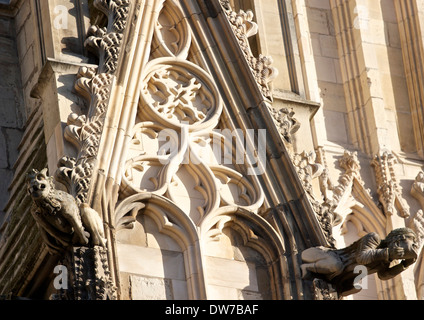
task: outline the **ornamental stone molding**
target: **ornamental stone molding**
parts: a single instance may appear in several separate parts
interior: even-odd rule
[[[417,175],[412,185],[410,193],[415,199],[417,199],[420,204],[422,209],[418,210],[418,212],[411,218],[409,222],[409,226],[416,232],[419,239],[419,243],[422,244],[424,239],[424,211],[423,213],[424,207],[424,172],[420,171]]]
[[[99,145],[109,101],[111,87],[118,62],[121,44],[129,11],[130,2],[126,0],[116,0],[110,1],[98,0],[93,3],[94,7],[101,11],[107,17],[107,27],[91,26],[90,35],[86,42],[87,47],[95,48],[99,59],[99,64],[98,68],[80,67],[74,89],[88,102],[88,109],[87,114],[80,115],[73,113],[68,118],[68,125],[63,136],[76,147],[78,154],[76,160],[66,156],[58,162],[59,167],[56,178],[66,186],[79,203],[85,203],[88,199],[88,194],[92,177],[96,164]]]
[[[278,260],[282,249],[279,238],[259,215],[253,217],[264,203],[264,192],[248,171],[260,160],[249,144],[254,138],[252,134],[238,130],[222,129],[223,102],[214,79],[198,60],[193,60],[190,50],[195,45],[189,25],[178,1],[153,1],[158,19],[142,26],[146,32],[146,42],[152,47],[133,52],[140,58],[140,74],[133,73],[128,88],[136,88],[137,102],[128,107],[129,113],[125,112],[126,105],[111,104],[118,98],[114,94],[118,89],[116,75],[125,34],[125,27],[130,5],[128,1],[95,1],[94,6],[104,13],[108,19],[107,26],[91,26],[85,45],[99,57],[99,67],[80,67],[74,89],[86,101],[87,109],[83,114],[73,113],[69,115],[64,133],[64,138],[76,148],[77,157],[65,156],[59,160],[56,177],[76,199],[76,203],[82,207],[81,213],[92,212],[89,204],[101,202],[102,218],[107,232],[94,232],[92,238],[97,240],[98,246],[76,246],[65,262],[71,268],[74,281],[73,292],[57,297],[67,299],[117,299],[114,279],[121,277],[117,268],[117,259],[126,268],[126,257],[111,254],[115,232],[111,227],[116,225],[116,230],[127,230],[134,226],[136,218],[151,209],[155,200],[162,209],[156,208],[148,215],[156,221],[161,232],[175,236],[181,249],[191,251],[187,254],[190,265],[201,265],[199,254],[192,250],[192,243],[198,235],[192,233],[187,237],[183,234],[190,223],[199,228],[215,216],[220,218],[206,228],[202,240],[219,241],[227,227],[235,225],[246,241],[266,253],[267,241],[260,240],[270,232],[277,242],[278,251],[269,258],[270,264]],[[107,115],[118,110],[117,117],[133,116],[121,130],[126,130],[128,144],[122,144],[123,152],[112,155],[112,165],[118,161],[122,163],[123,173],[116,172],[119,185],[116,200],[106,191],[102,191],[103,201],[92,198],[97,186],[101,162],[99,151],[103,139],[110,139],[111,118]],[[201,269],[197,270],[190,286],[195,290],[188,294],[200,299],[205,299]],[[121,204],[141,196],[147,196],[146,201],[131,203],[127,211]],[[266,77],[256,79],[261,87],[269,82]],[[256,61],[256,70],[265,75],[260,66],[261,60]],[[242,211],[254,222],[245,223]],[[255,231],[255,224],[264,224],[261,231]],[[279,266],[275,264],[275,273],[283,273]],[[242,140],[243,144],[232,145],[237,140]],[[252,17],[245,16],[247,25]],[[106,209],[102,201],[109,203]],[[108,251],[102,250],[105,243]],[[143,8],[136,7],[137,13]]]
[[[419,210],[415,215],[409,222],[408,227],[415,231],[416,235],[417,235],[418,241],[419,246],[422,246],[424,239],[424,214],[423,210]]]
[[[78,151],[77,158],[66,156],[61,159],[58,164],[59,168],[55,175],[57,180],[63,183],[76,198],[79,204],[87,202],[91,178],[95,167],[97,154],[108,104],[110,89],[112,82],[113,76],[109,74],[96,74],[96,69],[83,67],[80,70],[77,76],[76,89],[89,103],[90,107],[87,115],[80,115],[73,113],[69,115],[66,128],[64,134],[64,138],[75,146]]]
[[[145,278],[135,276],[133,255],[139,254],[140,261],[155,263],[144,252],[158,249],[162,242],[150,247],[151,236],[141,240],[139,230],[144,228],[166,242],[182,258],[184,275],[177,279],[187,285],[184,298],[207,299],[207,286],[212,286],[204,276],[205,269],[213,273],[215,260],[226,258],[228,264],[252,263],[250,255],[244,260],[243,254],[248,251],[259,268],[266,268],[267,276],[258,278],[269,290],[262,294],[259,287],[251,292],[239,291],[243,294],[281,299],[304,295],[297,264],[297,236],[283,237],[287,230],[299,227],[289,219],[299,219],[295,211],[310,217],[298,225],[312,225],[311,237],[302,235],[302,243],[325,240],[309,205],[302,197],[294,201],[294,207],[286,206],[283,213],[275,209],[279,197],[268,202],[260,179],[272,179],[272,171],[294,173],[291,167],[267,166],[267,140],[246,117],[234,119],[232,114],[250,106],[251,100],[259,101],[261,108],[253,108],[268,122],[273,120],[267,107],[272,99],[270,82],[278,72],[271,66],[272,59],[265,56],[253,57],[247,39],[258,32],[252,13],[241,11],[238,15],[225,9],[214,23],[234,31],[225,35],[233,49],[242,53],[236,67],[245,70],[241,87],[253,88],[252,99],[236,96],[242,94],[234,88],[233,70],[226,65],[213,66],[213,62],[227,59],[222,47],[211,50],[202,41],[214,43],[216,34],[206,36],[198,31],[197,19],[204,18],[200,10],[187,18],[187,2],[151,0],[131,6],[131,1],[94,1],[92,5],[106,16],[106,24],[90,26],[85,46],[98,57],[98,66],[85,64],[79,68],[74,85],[75,92],[86,102],[67,116],[63,137],[74,149],[59,159],[55,175],[56,181],[61,183],[74,206],[78,222],[68,236],[81,233],[87,238],[80,242],[67,241],[61,263],[70,270],[71,291],[58,291],[51,299],[118,299],[127,294],[116,287],[123,281],[133,281],[141,287],[157,268],[146,271]],[[288,144],[300,125],[291,110],[282,109],[276,113],[277,130],[272,138],[280,148],[282,137]],[[321,166],[307,159],[305,167],[301,159],[306,184],[310,173],[315,180],[321,173]],[[297,267],[293,271],[285,256],[285,242],[290,243],[290,259]],[[326,212],[320,212],[325,229],[332,224]],[[298,279],[292,293],[288,272]],[[233,253],[228,241],[235,241],[237,249]],[[289,157],[277,160],[281,164],[291,163]],[[94,213],[98,219],[90,219]]]
[[[187,25],[178,19],[182,14],[179,8],[171,1],[167,1],[162,8],[154,34],[154,40],[152,44],[154,51],[141,76],[142,83],[137,114],[138,121],[131,131],[131,139],[120,191],[120,198],[129,197],[144,192],[150,192],[156,195],[165,197],[181,205],[196,224],[204,217],[223,206],[230,206],[242,208],[256,212],[263,203],[263,191],[249,179],[248,174],[242,174],[227,164],[237,163],[247,165],[249,160],[243,154],[250,154],[250,150],[233,150],[232,138],[244,133],[219,129],[218,124],[223,111],[223,102],[214,81],[208,73],[188,60],[188,50],[191,46],[191,36],[181,36],[187,33]],[[147,144],[152,138],[167,142],[163,144],[159,143]],[[180,197],[181,190],[185,190],[188,197]],[[224,158],[229,154],[231,158]]]
[[[420,171],[416,177],[411,189],[411,195],[418,200],[422,208],[424,209],[424,172],[422,171]]]
[[[289,143],[289,144],[293,143],[293,135],[299,130],[301,125],[299,121],[295,118],[295,114],[292,109],[290,112],[287,108],[283,108],[277,111],[273,106],[269,106],[270,112],[273,117],[279,131],[285,142]]]
[[[0,298],[71,300],[207,300],[224,299],[327,300],[368,298],[386,300],[424,299],[424,215],[423,128],[424,74],[422,65],[424,21],[419,0],[387,2],[384,8],[367,1],[360,1],[148,0],[12,0],[0,5],[1,43],[5,43],[0,56],[0,94],[3,106],[0,110],[0,190]],[[357,291],[354,278],[371,272],[369,290]],[[396,241],[388,241],[394,229]]]
[[[149,260],[146,252],[156,252],[157,246],[149,246],[150,236],[142,240],[138,235],[141,229],[165,238],[167,243],[175,243],[172,249],[182,255],[182,264],[187,274],[178,280],[187,283],[188,290],[184,294],[191,298],[217,297],[211,279],[204,276],[221,269],[212,266],[217,263],[216,258],[229,266],[242,262],[239,246],[255,252],[255,263],[265,264],[274,275],[281,280],[271,284],[272,292],[266,293],[273,298],[290,297],[290,286],[284,275],[288,269],[287,263],[280,258],[286,249],[280,233],[273,224],[262,216],[261,210],[265,206],[265,193],[259,181],[264,173],[256,173],[255,169],[265,162],[261,148],[267,144],[260,134],[244,123],[242,116],[233,117],[231,113],[244,107],[232,87],[234,83],[223,75],[224,64],[215,65],[216,61],[220,61],[223,47],[210,50],[207,45],[210,40],[196,30],[203,17],[184,17],[185,3],[167,0],[156,8],[158,15],[151,34],[151,50],[144,56],[138,51],[137,61],[142,61],[132,76],[140,81],[131,104],[124,105],[126,127],[120,127],[125,134],[120,157],[116,156],[116,163],[122,164],[123,173],[116,171],[116,179],[119,183],[113,223],[116,229],[117,249],[122,281],[135,281],[142,287],[146,277],[153,276],[154,268],[145,271],[143,276],[136,281],[131,273],[136,273],[136,262],[128,256],[128,252],[138,256],[140,261]],[[207,17],[209,23],[219,23],[219,27],[232,28],[223,12],[219,18]],[[234,250],[223,246],[233,235],[238,239]],[[264,101],[264,96],[255,90],[255,98]],[[269,213],[275,220],[281,217],[271,209]],[[258,84],[249,77],[241,81],[248,81],[250,86]],[[299,277],[296,293],[300,295],[302,290]],[[262,112],[269,116],[267,108],[257,108]],[[170,297],[179,294],[170,289]],[[255,290],[248,294],[259,295]],[[237,43],[233,49],[240,50]],[[289,209],[285,216],[292,214]]]
[[[380,202],[383,207],[385,214],[389,216],[398,212],[401,217],[405,218],[409,217],[409,209],[405,201],[402,196],[402,190],[396,176],[394,167],[397,162],[396,157],[392,154],[388,152],[384,152],[375,156],[371,164],[375,171],[377,186],[377,191]]]
[[[272,66],[273,61],[272,57],[260,54],[258,57],[254,57],[251,50],[249,42],[249,38],[257,34],[258,30],[258,26],[253,20],[254,16],[253,12],[249,10],[246,12],[242,10],[237,14],[231,7],[229,0],[219,0],[231,25],[234,33],[257,82],[261,89],[262,94],[272,102],[272,90],[270,85],[272,80],[278,75],[278,70]]]
[[[329,244],[334,248],[336,244],[333,235],[333,227],[339,223],[340,223],[339,218],[334,212],[334,205],[330,198],[322,197],[322,194],[315,194],[313,186],[313,180],[318,179],[322,182],[327,173],[327,168],[322,164],[317,162],[317,156],[316,152],[307,152],[305,151],[300,154],[294,154],[292,157],[292,161],[297,171],[300,180],[305,190],[309,200],[315,212],[323,232]],[[323,160],[321,155],[320,160]]]
[[[67,267],[69,278],[68,277],[69,285],[68,289],[60,289],[50,297],[50,300],[116,300],[116,293],[117,289],[111,279],[106,249],[101,247],[74,247],[70,253],[65,258],[60,261],[60,264]]]
[[[77,152],[77,157],[65,156],[58,161],[58,169],[55,174],[56,180],[62,183],[67,189],[68,193],[60,191],[59,201],[55,201],[58,205],[51,206],[44,198],[38,208],[55,208],[57,212],[63,212],[63,218],[69,222],[69,233],[61,235],[62,227],[52,228],[42,219],[37,218],[39,214],[46,216],[42,209],[34,212],[38,224],[45,229],[45,242],[54,254],[60,253],[59,249],[65,249],[64,265],[70,270],[73,281],[72,290],[52,296],[52,299],[91,299],[96,300],[117,299],[116,290],[109,269],[110,260],[106,248],[106,239],[101,216],[89,206],[89,194],[93,176],[96,167],[100,141],[109,104],[110,93],[117,67],[130,4],[129,0],[94,0],[93,5],[107,17],[107,27],[102,27],[94,25],[90,27],[89,36],[85,43],[87,47],[97,55],[99,60],[98,67],[81,67],[76,77],[75,90],[86,100],[88,107],[85,113],[81,114],[73,113],[69,115],[66,128],[64,132],[64,138],[74,146]],[[38,190],[31,177],[29,181],[33,196],[37,195]],[[72,240],[73,234],[80,236],[80,241]],[[61,244],[60,248],[52,242],[51,237]]]
[[[329,176],[325,151],[321,148],[317,148],[316,152],[297,154],[292,157],[293,164],[297,169],[297,171],[323,230],[326,235],[328,242],[335,248],[336,242],[333,236],[333,228],[342,224],[342,232],[347,221],[351,219],[352,208],[359,204],[368,206],[373,212],[378,210],[372,198],[370,190],[366,190],[360,172],[361,168],[357,153],[345,150],[338,163],[343,172],[340,176],[337,184],[333,183]],[[315,178],[319,180],[319,189],[314,190],[312,182]]]
[[[338,160],[339,165],[345,172],[340,176],[339,180],[339,184],[333,188],[333,200],[336,204],[340,203],[346,191],[351,188],[354,181],[354,178],[361,186],[365,186],[360,173],[361,167],[358,158],[357,152],[351,152],[345,149],[344,155]],[[370,195],[370,191],[368,189],[367,193]]]
[[[322,175],[324,171],[324,166],[319,163],[316,163],[316,152],[307,152],[305,151],[300,154],[296,154],[292,156],[292,160],[294,165],[297,169],[300,178],[305,189],[310,195],[311,197],[316,198],[312,189],[312,180],[316,179]]]

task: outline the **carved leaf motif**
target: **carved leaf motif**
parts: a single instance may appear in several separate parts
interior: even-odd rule
[[[412,186],[411,191],[411,195],[419,201],[423,209],[424,209],[424,172],[420,171],[422,172],[419,172]]]
[[[270,87],[271,82],[278,74],[278,70],[272,66],[273,60],[271,57],[260,54],[257,58],[252,53],[249,42],[249,38],[258,32],[257,24],[253,20],[253,12],[249,10],[246,12],[242,10],[238,13],[234,12],[231,7],[229,2],[226,0],[220,0],[221,6],[223,7],[235,35],[256,80],[262,92],[263,96],[272,101],[272,91]]]
[[[94,6],[103,13],[108,19],[108,30],[112,30],[116,32],[123,32],[125,28],[126,24],[126,18],[129,12],[130,0],[94,0]]]
[[[377,192],[379,196],[379,199],[384,209],[385,215],[394,215],[398,208],[399,212],[399,215],[404,218],[409,217],[409,209],[405,201],[402,196],[402,190],[398,182],[394,169],[394,167],[397,161],[393,154],[384,151],[383,153],[375,156],[371,164],[375,170],[377,185],[378,185]]]
[[[300,124],[298,120],[294,118],[294,112],[290,111],[286,108],[283,108],[277,111],[274,107],[269,107],[270,111],[275,121],[281,135],[288,143],[292,143],[292,138],[295,133],[300,129]]]
[[[87,203],[89,190],[97,159],[100,137],[103,130],[105,115],[108,107],[111,84],[114,78],[113,74],[116,70],[124,31],[127,22],[130,0],[94,0],[93,4],[105,14],[108,20],[108,25],[105,29],[98,26],[91,27],[86,45],[99,55],[99,67],[80,67],[74,87],[76,91],[87,101],[88,109],[84,114],[71,114],[68,119],[68,125],[65,131],[65,138],[77,148],[77,158],[66,156],[60,159],[58,163],[58,169],[55,175],[57,180],[64,184],[67,188],[69,193],[74,197],[77,205]],[[73,251],[73,259],[70,263],[73,279],[73,284],[68,293],[75,299],[95,299],[99,300],[116,299],[116,290],[109,270],[107,248],[85,248],[81,247]]]
[[[423,210],[419,210],[416,214],[413,219],[411,219],[409,223],[409,227],[415,231],[417,235],[418,239],[417,241],[419,245],[420,248],[423,243],[424,239],[424,214]]]
[[[58,179],[67,186],[70,193],[74,195],[79,202],[83,203],[87,199],[90,182],[95,167],[99,144],[109,100],[110,91],[119,56],[119,50],[122,41],[130,4],[130,0],[94,0],[94,6],[104,13],[108,20],[108,26],[104,28],[97,26],[92,26],[89,31],[89,37],[85,43],[99,55],[99,67],[80,67],[74,87],[76,91],[88,102],[88,112],[82,115],[71,114],[68,119],[68,125],[63,136],[77,148],[78,156],[70,162],[68,157],[63,158],[59,161],[57,175]]]

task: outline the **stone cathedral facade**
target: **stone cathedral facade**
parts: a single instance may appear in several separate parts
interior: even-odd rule
[[[136,300],[305,300],[343,299],[424,300],[424,257],[421,249],[424,233],[424,0],[1,0],[0,11],[0,296],[5,299]],[[356,272],[360,289],[346,295],[317,272],[311,279],[304,276],[302,252],[312,247],[336,253],[372,233],[372,239],[383,239],[400,227],[412,231],[416,255],[393,277],[384,279],[366,268]],[[388,249],[391,266],[402,260]]]

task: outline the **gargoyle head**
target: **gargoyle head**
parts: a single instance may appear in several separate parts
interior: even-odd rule
[[[47,168],[40,171],[34,169],[29,172],[26,177],[27,189],[32,198],[36,200],[38,199],[47,198],[51,190],[52,186],[52,178],[47,175]]]
[[[418,244],[417,240],[418,240],[417,236],[414,231],[408,228],[400,228],[394,230],[388,234],[388,236],[381,242],[380,246],[383,247],[393,248],[394,247],[402,248],[404,251],[404,255],[401,259],[417,259],[418,253]]]

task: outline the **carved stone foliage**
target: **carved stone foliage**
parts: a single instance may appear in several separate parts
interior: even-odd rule
[[[111,279],[107,259],[107,252],[105,248],[99,247],[87,248],[89,247],[74,247],[65,258],[60,263],[67,268],[68,272],[70,285],[68,289],[61,289],[56,293],[51,296],[51,300],[117,300],[116,288]]]
[[[270,83],[278,74],[278,70],[272,66],[273,61],[271,57],[260,54],[257,58],[252,53],[249,42],[249,38],[257,34],[258,30],[257,24],[253,20],[253,12],[249,10],[246,12],[242,10],[238,13],[233,10],[228,0],[220,0],[220,2],[228,19],[248,63],[259,86],[264,97],[272,100],[272,91],[270,87]]]
[[[90,108],[87,115],[80,115],[73,113],[69,115],[64,135],[65,139],[72,143],[79,152],[77,158],[65,157],[60,160],[58,165],[59,169],[56,173],[56,179],[67,186],[68,190],[77,200],[79,204],[84,203],[87,199],[88,192],[90,187],[90,181],[97,159],[97,154],[106,113],[111,85],[113,76],[109,74],[96,74],[96,69],[90,68],[82,67],[77,75],[76,90],[88,101]]]
[[[317,219],[328,242],[331,246],[335,247],[335,241],[332,230],[334,226],[340,222],[338,217],[334,212],[334,205],[330,198],[325,197],[322,201],[322,195],[317,195],[314,193],[312,181],[315,179],[321,179],[322,176],[326,175],[327,170],[323,164],[316,162],[316,152],[307,152],[305,151],[300,154],[296,154],[292,155],[292,161],[294,165],[311,204],[316,214]]]
[[[402,195],[402,190],[398,182],[395,172],[396,158],[387,152],[375,157],[371,163],[376,175],[378,201],[374,199],[370,189],[366,189],[361,174],[361,167],[357,152],[345,151],[337,162],[342,172],[336,185],[329,179],[326,164],[325,154],[323,150],[318,149],[316,159],[309,154],[297,155],[298,160],[294,162],[305,188],[311,196],[311,203],[315,210],[325,234],[329,237],[332,233],[332,229],[342,222],[340,230],[342,236],[347,232],[347,223],[352,222],[358,231],[358,236],[363,236],[372,230],[381,235],[386,234],[387,227],[390,223],[389,219],[391,215],[398,213],[401,218],[409,218],[409,208]],[[422,242],[423,232],[422,212],[418,212],[415,216],[406,221],[407,225],[416,232],[418,244]],[[421,189],[420,189],[424,174],[419,173],[411,189],[411,194],[420,200]],[[312,183],[312,177],[319,178],[321,194],[313,194]],[[315,161],[323,167],[318,174],[314,174]],[[320,215],[320,212],[325,212],[325,215]],[[302,167],[309,168],[309,170],[302,169]]]
[[[76,158],[66,156],[59,161],[58,165],[59,169],[56,173],[56,179],[65,185],[70,193],[77,199],[77,203],[81,204],[87,201],[91,180],[97,161],[97,157],[101,134],[103,129],[106,113],[108,108],[111,89],[118,60],[130,4],[130,0],[97,0],[92,4],[108,18],[107,27],[91,26],[86,45],[97,53],[99,60],[98,68],[80,67],[75,84],[75,91],[86,99],[88,107],[86,113],[81,115],[73,113],[69,115],[64,137],[75,146],[78,154]]]
[[[306,191],[314,198],[312,187],[312,180],[320,176],[324,172],[324,167],[320,164],[315,162],[316,156],[316,152],[307,152],[305,151],[300,154],[295,154],[292,158],[293,163],[297,169],[298,174],[301,181]]]
[[[270,111],[276,123],[278,129],[281,135],[287,143],[293,143],[293,136],[300,128],[300,122],[294,117],[295,113],[293,111],[289,111],[287,108],[283,108],[277,111],[274,107],[269,107]]]
[[[117,65],[121,48],[121,43],[123,39],[123,34],[126,26],[128,13],[129,13],[130,1],[128,0],[94,0],[93,5],[107,17],[108,21],[107,27],[101,27],[94,25],[90,27],[88,34],[89,36],[85,43],[86,47],[88,48],[98,56],[99,60],[99,73],[104,73],[113,74],[116,70]]]
[[[339,217],[339,221],[342,223],[341,234],[347,232],[346,226],[348,221],[353,221],[359,231],[360,237],[364,232],[364,225],[368,224],[367,220],[371,215],[381,218],[381,213],[373,199],[369,190],[365,188],[365,184],[361,176],[361,166],[358,157],[357,152],[352,152],[345,150],[342,157],[339,159],[338,163],[343,172],[339,177],[337,186],[330,182],[326,188],[330,195],[333,206],[333,212]],[[357,216],[353,211],[362,213]],[[385,225],[382,221],[380,225]]]
[[[384,216],[371,195],[370,190],[365,189],[365,184],[361,176],[361,166],[356,152],[345,151],[338,161],[338,164],[343,173],[340,176],[337,184],[334,184],[329,177],[324,150],[318,148],[316,153],[304,153],[293,158],[293,160],[305,189],[310,198],[310,201],[317,215],[319,221],[330,245],[335,246],[335,241],[333,237],[333,228],[342,223],[341,233],[347,232],[346,225],[349,220],[355,224],[361,235],[365,232],[366,226],[373,225],[372,230],[384,233],[385,227],[385,220]],[[315,194],[318,190],[313,191],[312,184],[312,179],[319,179],[319,194]],[[374,222],[369,219],[373,215]]]
[[[423,209],[419,210],[409,221],[409,225],[417,234],[420,244],[422,244],[424,240],[424,211],[423,213],[424,207],[424,172],[420,171],[417,176],[411,188],[411,195],[418,200],[420,204]]]
[[[141,76],[142,82],[136,122],[131,132],[131,141],[121,185],[121,198],[145,192],[165,197],[178,205],[197,224],[207,215],[222,207],[238,207],[256,212],[263,203],[264,196],[260,187],[254,184],[247,174],[241,173],[247,165],[245,159],[245,146],[237,144],[238,150],[233,142],[235,138],[244,137],[242,132],[233,132],[218,129],[219,121],[223,111],[223,102],[214,81],[206,71],[188,60],[191,38],[189,29],[178,6],[172,1],[165,1],[160,13],[154,36],[151,59]]]
[[[409,222],[409,227],[414,230],[417,235],[419,247],[423,244],[424,240],[424,214],[423,210],[419,210],[415,215]]]
[[[68,155],[59,160],[55,178],[67,188],[69,200],[73,207],[77,209],[80,224],[90,233],[90,246],[81,246],[88,242],[74,243],[72,252],[68,251],[63,262],[70,272],[72,284],[68,291],[59,293],[55,298],[62,299],[93,300],[116,299],[116,292],[109,269],[109,264],[102,218],[98,213],[88,206],[89,194],[98,159],[98,154],[112,87],[117,69],[119,58],[130,6],[130,0],[94,0],[93,5],[107,17],[107,23],[106,27],[94,25],[90,28],[85,45],[100,58],[98,67],[81,67],[76,77],[75,89],[87,102],[86,112],[79,114],[73,113],[69,115],[66,128],[63,137],[75,147],[77,156],[73,157]],[[74,227],[74,232],[79,229]]]
[[[417,199],[420,203],[422,208],[424,209],[424,172],[422,171],[420,171],[417,176],[412,186],[411,191],[411,195]]]
[[[313,284],[314,294],[315,296],[315,300],[338,300],[336,292],[332,287],[331,284],[330,284],[325,281],[321,279],[314,279]]]
[[[397,162],[395,155],[385,152],[379,155],[376,155],[371,164],[374,168],[376,176],[377,188],[377,193],[378,193],[380,202],[383,207],[385,214],[389,216],[395,214],[398,210],[400,216],[404,218],[409,217],[409,209],[405,201],[402,196],[402,190],[397,180],[396,175],[394,170],[394,166]]]
[[[361,185],[363,186],[364,184],[360,174],[361,167],[357,156],[357,152],[350,152],[346,150],[345,151],[342,157],[339,161],[339,165],[344,171],[344,172],[339,179],[339,184],[331,189],[333,194],[332,198],[335,204],[338,204],[349,187],[351,187],[354,179]]]
[[[96,55],[99,57],[100,63],[103,67],[105,73],[112,73],[116,71],[117,63],[117,59],[119,55],[120,49],[120,44],[123,38],[123,35],[119,33],[107,33],[107,28],[100,28],[96,26],[91,26],[88,32],[90,36],[85,42],[85,46]]]

